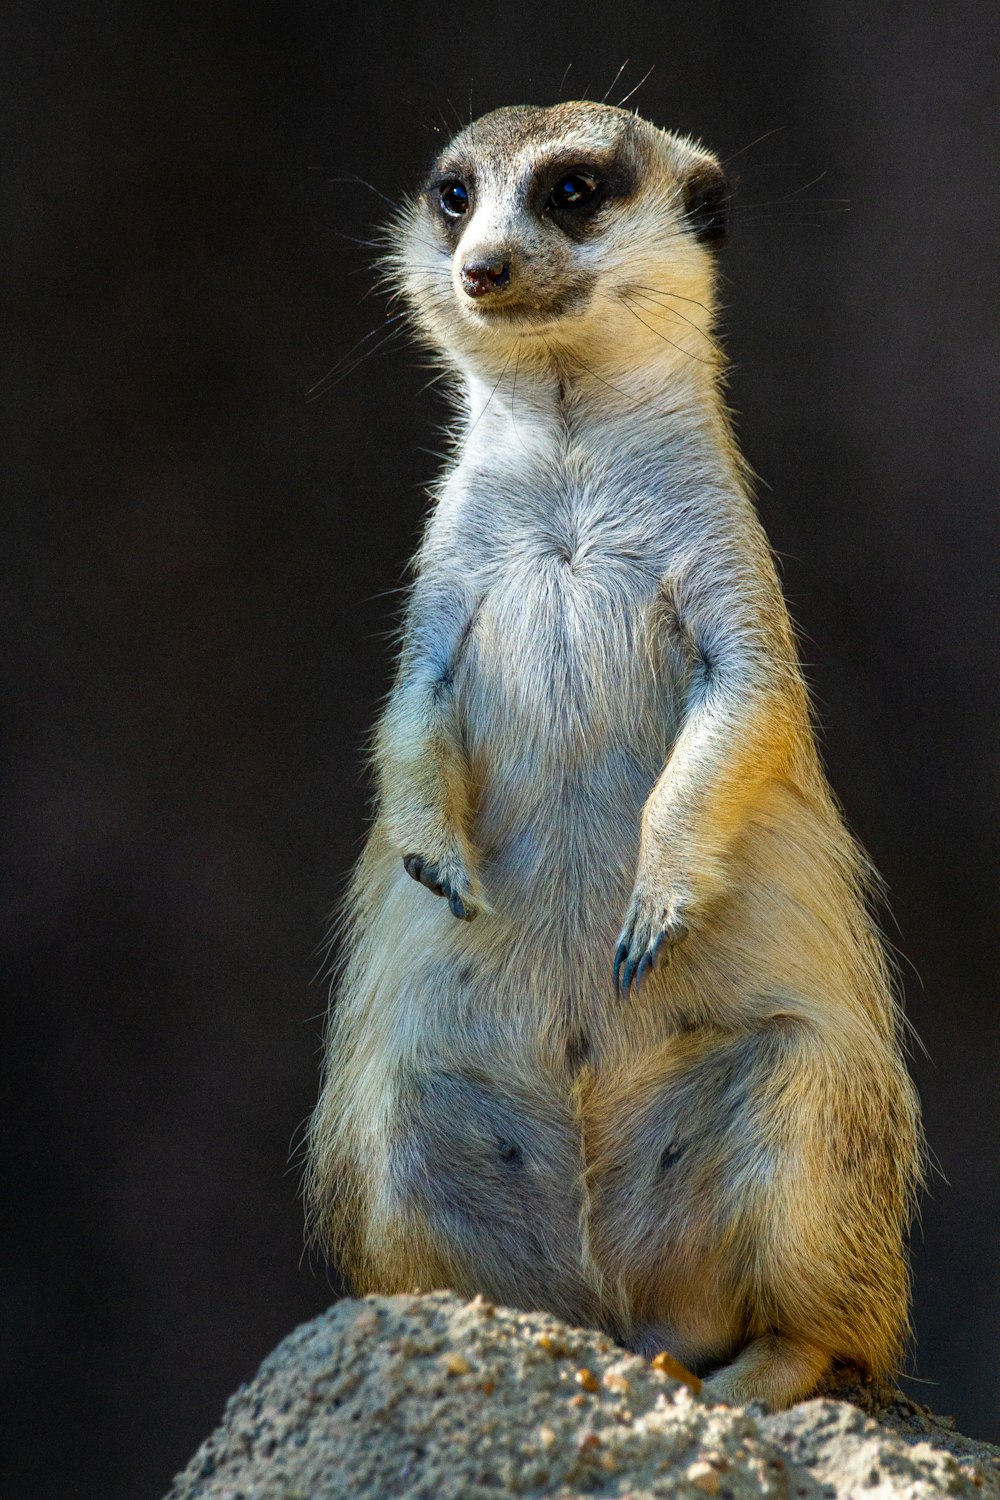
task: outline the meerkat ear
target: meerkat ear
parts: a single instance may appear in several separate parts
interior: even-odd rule
[[[721,248],[727,239],[730,192],[728,181],[722,168],[711,158],[701,157],[689,170],[683,182],[684,218],[698,240],[714,249]]]

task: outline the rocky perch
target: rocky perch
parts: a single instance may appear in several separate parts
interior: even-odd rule
[[[527,1314],[435,1293],[341,1301],[322,1316],[296,1330],[264,1361],[255,1379],[232,1396],[220,1425],[176,1480],[168,1500],[382,1500],[402,1496],[441,1500],[494,1500],[501,1494],[573,1498],[603,1496],[634,1500],[663,1496],[824,1500],[1000,1495],[1000,1448],[956,1434],[953,1425],[888,1388],[842,1381],[827,1394],[780,1413],[712,1406],[658,1365],[626,1354],[603,1334],[571,1328],[544,1314]]]

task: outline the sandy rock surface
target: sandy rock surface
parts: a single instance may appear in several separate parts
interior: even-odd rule
[[[663,1496],[824,1500],[891,1497],[1000,1496],[1000,1449],[960,1436],[951,1425],[885,1387],[841,1384],[833,1397],[807,1401],[785,1413],[712,1407],[662,1370],[624,1352],[600,1333],[569,1328],[545,1314],[527,1314],[437,1294],[345,1300],[291,1334],[263,1363],[255,1379],[230,1398],[223,1421],[176,1480],[168,1500],[384,1500],[402,1495],[427,1500],[487,1500],[504,1494],[559,1497],[612,1496],[637,1500]]]

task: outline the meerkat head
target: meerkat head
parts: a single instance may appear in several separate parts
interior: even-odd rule
[[[619,108],[578,101],[547,108],[519,107],[497,110],[466,127],[438,156],[421,190],[402,213],[391,263],[424,338],[453,364],[483,372],[497,369],[512,355],[559,359],[617,348],[621,355],[712,361],[711,327],[716,251],[726,236],[727,184],[719,163],[699,145],[664,131]]]

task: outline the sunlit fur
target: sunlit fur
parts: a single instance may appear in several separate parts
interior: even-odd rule
[[[900,1054],[900,1021],[880,941],[866,906],[871,873],[838,813],[820,766],[790,623],[723,407],[713,324],[715,257],[685,212],[687,182],[719,168],[703,149],[609,106],[497,111],[461,133],[399,220],[390,270],[420,334],[452,374],[458,409],[453,456],[437,487],[410,594],[395,685],[376,737],[378,812],[350,891],[321,1098],[311,1128],[310,1200],[314,1232],[360,1293],[446,1286],[605,1327],[633,1349],[669,1352],[706,1375],[712,1397],[786,1404],[811,1391],[835,1358],[884,1374],[898,1365],[907,1330],[908,1282],[903,1242],[921,1157],[917,1103]],[[579,234],[556,223],[536,185],[575,165],[610,171],[625,163],[632,190],[603,205]],[[475,302],[461,290],[461,265],[500,255],[512,260],[510,288]],[[664,933],[657,967],[619,997],[611,977],[620,932],[634,961]],[[449,230],[434,185],[448,171],[473,185],[469,214]],[[463,921],[403,867],[417,853],[475,919]]]

